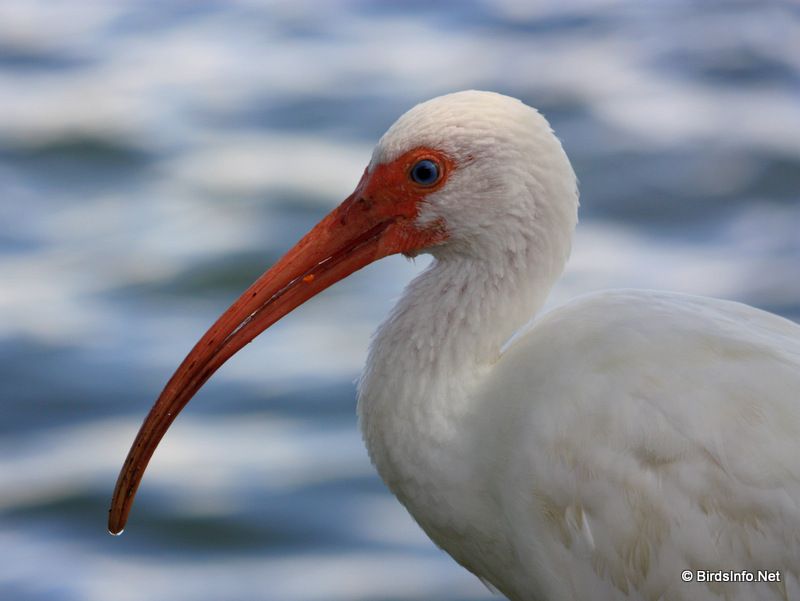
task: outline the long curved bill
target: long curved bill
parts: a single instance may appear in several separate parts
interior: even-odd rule
[[[419,230],[413,223],[417,213],[416,199],[403,195],[385,193],[386,178],[392,173],[378,173],[380,166],[373,173],[365,172],[355,192],[325,218],[279,261],[263,275],[219,318],[194,347],[169,381],[145,420],[138,433],[120,473],[111,503],[108,528],[113,535],[123,530],[144,471],[158,444],[177,415],[214,372],[239,350],[276,321],[325,288],[375,260],[391,254],[412,252],[442,238],[441,230]]]

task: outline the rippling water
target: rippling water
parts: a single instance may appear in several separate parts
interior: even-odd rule
[[[379,135],[407,108],[434,95],[470,87],[511,94],[543,110],[563,142],[581,180],[582,210],[572,262],[551,304],[585,291],[616,286],[663,288],[736,299],[800,320],[800,12],[792,2],[565,2],[548,9],[510,0],[430,3],[336,2],[35,2],[7,0],[0,7],[0,495],[0,597],[5,600],[346,600],[486,600],[489,591],[430,544],[384,488],[370,466],[356,427],[353,383],[363,362],[370,332],[424,260],[386,259],[327,291],[278,325],[219,372],[172,428],[150,467],[124,537],[112,538],[104,531],[108,501],[119,467],[143,416],[184,354],[227,305],[356,184]]]

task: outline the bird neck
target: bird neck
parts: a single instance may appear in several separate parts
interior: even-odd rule
[[[374,336],[366,368],[359,385],[359,413],[363,436],[371,458],[381,476],[398,498],[411,509],[439,486],[456,486],[472,479],[458,473],[458,461],[451,461],[466,451],[471,429],[468,421],[482,411],[480,395],[476,393],[484,377],[499,357],[503,346],[515,331],[530,320],[541,307],[563,268],[568,250],[557,260],[546,263],[535,258],[543,255],[532,248],[529,252],[502,253],[505,260],[482,260],[466,255],[440,257],[408,286],[400,300]]]

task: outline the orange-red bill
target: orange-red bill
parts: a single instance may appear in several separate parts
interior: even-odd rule
[[[135,494],[147,465],[161,439],[177,415],[214,372],[238,351],[271,325],[304,302],[337,281],[379,258],[396,253],[410,253],[437,243],[447,237],[441,224],[420,229],[415,222],[421,201],[425,195],[441,187],[452,169],[449,159],[437,151],[421,148],[407,153],[390,164],[377,166],[372,172],[366,172],[353,194],[327,216],[235,301],[197,343],[172,376],[140,428],[120,473],[111,503],[108,528],[112,534],[119,534],[125,526]],[[419,186],[407,177],[411,169],[423,157],[437,161],[441,168],[440,178],[432,185]]]

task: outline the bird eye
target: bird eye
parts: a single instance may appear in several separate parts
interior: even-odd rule
[[[411,171],[411,178],[417,183],[421,185],[430,185],[436,182],[439,177],[439,168],[436,163],[428,159],[423,159],[414,165]]]

